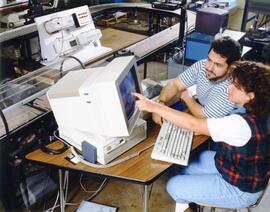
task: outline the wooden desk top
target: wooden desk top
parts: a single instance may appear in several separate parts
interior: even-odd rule
[[[134,33],[120,30],[111,28],[106,28],[100,31],[102,31],[102,36],[100,40],[101,44],[106,47],[112,48],[112,51],[116,52],[117,51],[124,48],[128,47],[128,46],[144,39],[148,37],[147,36]]]
[[[157,178],[169,169],[173,164],[161,161],[155,160],[150,157],[153,147],[141,153],[140,156],[136,157],[112,167],[103,169],[99,168],[93,168],[81,163],[74,165],[66,160],[64,158],[71,153],[70,149],[63,153],[59,155],[50,155],[45,153],[38,149],[26,155],[26,159],[42,164],[54,166],[59,168],[77,170],[81,172],[85,172],[90,173],[131,181],[144,184],[150,184]],[[138,151],[147,146],[154,143],[158,134],[160,128],[157,124],[151,127],[148,133],[148,138],[144,141],[134,147],[116,159],[116,160]],[[196,135],[194,137],[192,149],[196,148],[207,140],[209,136]],[[60,141],[57,141],[49,145],[50,148],[58,148],[62,145]]]
[[[100,39],[102,46],[111,48],[112,50],[98,57],[87,62],[86,65],[89,65],[107,57],[119,51],[120,50],[125,48],[142,40],[146,38],[147,38],[147,36],[134,33],[115,29],[111,28],[106,28],[100,31],[102,31],[102,36]]]

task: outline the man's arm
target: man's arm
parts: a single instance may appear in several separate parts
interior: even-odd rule
[[[201,69],[203,68],[205,60],[200,60],[194,64],[182,73],[176,78],[170,82],[167,86],[165,86],[160,95],[159,102],[163,104],[168,105],[172,103],[176,100],[179,100],[181,93],[187,89],[187,87],[191,86],[197,83],[198,74]],[[153,113],[152,117],[154,121],[155,122],[161,125],[163,121],[161,117],[157,114]]]
[[[165,103],[165,104],[169,104],[176,100],[180,98],[182,91],[183,91],[187,88],[186,87],[183,83],[179,77],[177,77],[168,83],[162,90],[160,94],[159,101]]]
[[[187,90],[185,90],[181,95],[181,99],[184,101],[190,112],[192,114],[196,117],[199,118],[206,118],[208,117],[204,114],[203,110],[203,106],[201,105],[193,98],[191,93]]]
[[[176,100],[180,98],[181,92],[186,89],[186,87],[183,83],[179,77],[177,77],[168,83],[162,90],[160,94],[159,101],[159,103],[166,105],[170,104]],[[159,115],[155,113],[153,113],[152,116],[153,121],[158,124],[161,125],[162,125],[163,121],[162,117]]]

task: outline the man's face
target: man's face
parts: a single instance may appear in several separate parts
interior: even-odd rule
[[[214,52],[213,48],[209,53],[208,56],[208,58],[206,62],[206,75],[209,80],[216,81],[222,80],[226,77],[228,70],[227,58],[225,57],[220,57],[222,56]]]

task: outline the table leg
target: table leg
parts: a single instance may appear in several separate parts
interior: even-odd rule
[[[63,174],[63,170],[59,169],[59,188],[60,204],[60,211],[63,212],[65,211],[65,206],[64,197],[63,182],[64,182],[63,177],[64,179]]]
[[[149,210],[149,202],[150,194],[152,190],[152,184],[148,185],[144,185],[143,198],[143,210],[144,212],[148,212]]]

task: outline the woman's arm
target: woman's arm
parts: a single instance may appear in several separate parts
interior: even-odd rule
[[[141,111],[145,111],[158,114],[160,116],[164,119],[173,123],[178,126],[195,132],[201,134],[208,135],[209,137],[209,130],[207,124],[207,120],[205,119],[197,118],[192,115],[188,114],[184,112],[178,111],[168,107],[162,104],[157,103],[146,98],[140,94],[136,93],[132,94],[138,98],[137,102],[136,103],[138,107]]]

